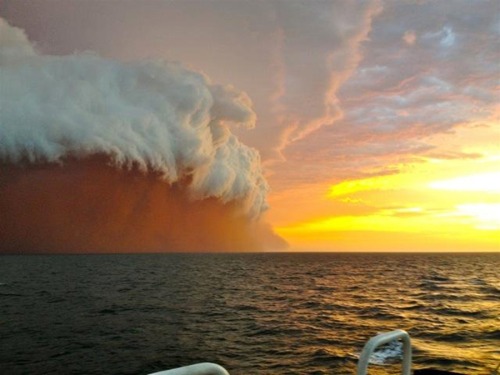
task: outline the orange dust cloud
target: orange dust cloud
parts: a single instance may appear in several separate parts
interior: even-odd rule
[[[190,198],[186,188],[186,182],[169,185],[156,174],[140,172],[137,168],[126,169],[113,167],[104,156],[95,156],[84,160],[68,159],[62,164],[46,163],[17,165],[6,163],[0,164],[0,253],[89,253],[189,251],[197,252],[214,251],[257,251],[269,247],[276,249],[286,244],[266,224],[248,219],[235,202],[224,204],[213,198],[196,201]]]

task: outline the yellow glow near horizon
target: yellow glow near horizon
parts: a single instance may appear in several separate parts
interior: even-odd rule
[[[388,154],[386,160],[381,156],[376,156],[373,161],[368,160],[367,165],[375,165],[374,169],[362,168],[353,168],[353,172],[367,176],[337,181],[313,181],[271,194],[271,208],[269,218],[278,234],[284,237],[291,244],[292,249],[336,251],[500,251],[500,105],[495,111],[480,119],[475,119],[456,127],[450,132],[431,135],[424,140],[431,147],[427,154],[404,155]],[[386,170],[394,173],[384,174]],[[293,209],[288,202],[293,202]]]
[[[401,173],[344,181],[324,189],[328,192],[318,204],[329,209],[318,209],[319,215],[303,221],[287,222],[277,226],[276,231],[298,248],[333,249],[363,250],[434,251],[471,251],[475,250],[500,251],[500,173],[497,166],[497,154],[481,160],[430,160],[426,163],[419,163],[396,167]]]

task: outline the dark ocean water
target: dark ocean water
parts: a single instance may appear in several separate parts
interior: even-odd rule
[[[414,352],[414,368],[433,367],[473,374],[489,374],[500,361],[500,254],[173,254],[149,255],[0,256],[0,374],[143,374],[202,361],[212,361],[225,366],[232,374],[354,374],[359,352],[368,338],[380,332],[400,328],[411,333]],[[373,373],[398,373],[398,347],[381,350]]]

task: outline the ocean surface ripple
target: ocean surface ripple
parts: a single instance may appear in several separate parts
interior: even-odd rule
[[[257,374],[354,374],[359,354],[366,340],[377,333],[400,328],[411,333],[414,354],[414,368],[432,367],[469,374],[489,374],[500,361],[500,254],[350,254],[328,253],[261,253],[257,254],[178,254],[35,256],[0,256],[0,374],[143,374],[202,361],[216,362],[227,368],[232,375]],[[393,373],[400,368],[401,346],[393,343],[381,349],[373,358],[373,374]]]

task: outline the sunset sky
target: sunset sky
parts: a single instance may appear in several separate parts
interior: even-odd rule
[[[183,1],[133,0],[0,0],[0,17],[13,26],[22,29],[41,54],[65,55],[90,51],[102,57],[121,61],[158,60],[178,61],[187,68],[203,73],[212,82],[232,86],[246,93],[252,102],[256,117],[255,128],[236,127],[231,130],[241,141],[259,151],[270,190],[265,220],[289,243],[291,250],[370,251],[500,251],[500,2],[495,0],[411,1],[285,1],[189,0]]]

